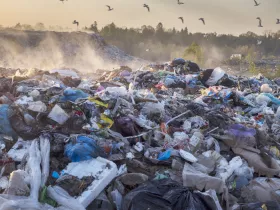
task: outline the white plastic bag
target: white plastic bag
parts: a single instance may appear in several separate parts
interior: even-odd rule
[[[40,142],[41,158],[42,172],[41,187],[45,186],[47,180],[49,175],[50,156],[50,142],[48,138],[46,137],[40,136]]]
[[[108,87],[104,90],[107,92],[115,98],[119,97],[120,95],[120,97],[125,96],[129,93],[128,92],[125,87]]]
[[[54,186],[54,187],[49,186],[47,189],[48,196],[54,200],[59,204],[72,210],[86,210],[85,207],[72,197],[68,194],[65,190],[58,186]]]
[[[42,208],[41,204],[36,201],[35,201],[32,199],[21,199],[17,200],[8,200],[5,202],[4,203],[0,203],[0,210],[42,210]]]
[[[206,82],[206,83],[208,86],[212,86],[216,85],[216,84],[225,74],[225,72],[219,67],[218,67],[214,69],[210,77]]]
[[[276,116],[279,120],[280,118],[280,106],[279,106],[276,112]]]
[[[55,121],[61,125],[65,123],[69,118],[69,116],[60,106],[56,105],[55,105],[49,114],[48,117],[49,118]]]
[[[47,106],[42,102],[41,101],[38,101],[34,102],[29,102],[28,105],[28,110],[31,110],[32,111],[41,113],[46,111],[47,110]]]
[[[123,198],[119,191],[116,189],[115,190],[111,192],[111,194],[113,201],[116,206],[117,210],[121,210],[121,207]]]
[[[191,127],[191,122],[187,120],[186,120],[183,125],[184,132],[185,131],[189,133],[191,131],[192,125]]]
[[[31,177],[30,184],[31,188],[30,197],[31,198],[35,201],[38,201],[39,194],[39,190],[41,185],[41,171],[40,166],[41,160],[41,156],[39,148],[38,141],[34,139],[29,149],[29,156],[28,163],[29,173]]]

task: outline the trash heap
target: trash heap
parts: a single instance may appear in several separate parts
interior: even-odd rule
[[[171,62],[159,65],[151,65],[134,71],[126,66],[104,74],[97,80],[90,79],[90,75],[82,77],[74,70],[64,69],[53,70],[49,72],[36,70],[18,71],[11,76],[0,78],[0,146],[1,150],[0,169],[0,210],[22,209],[47,210],[57,209],[82,210],[127,210],[160,209],[165,210],[252,209],[280,209],[280,122],[279,79],[270,80],[260,75],[250,78],[230,76],[220,68],[202,70],[194,62],[176,59]]]

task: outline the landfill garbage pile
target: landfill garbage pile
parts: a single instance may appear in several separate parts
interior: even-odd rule
[[[197,64],[183,59],[175,59],[171,62],[157,65],[149,65],[141,69],[133,70],[126,66],[105,73],[97,80],[79,76],[78,72],[67,69],[61,69],[49,71],[18,71],[0,79],[0,126],[0,192],[0,210],[22,209],[42,210],[65,209],[74,210],[139,210],[148,209],[177,210],[268,209],[280,209],[280,99],[278,79],[270,80],[260,75],[251,78],[235,77],[227,74],[220,68],[201,70]]]

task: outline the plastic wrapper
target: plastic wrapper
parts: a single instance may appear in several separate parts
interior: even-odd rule
[[[50,155],[50,142],[48,137],[46,136],[40,136],[40,145],[41,157],[42,163],[41,161],[42,169],[42,173],[41,186],[43,187],[45,185],[49,175]]]
[[[65,190],[60,187],[56,186],[53,187],[49,186],[47,190],[48,194],[48,196],[54,200],[59,204],[72,210],[85,210],[85,207],[83,206],[76,200],[68,194]]]

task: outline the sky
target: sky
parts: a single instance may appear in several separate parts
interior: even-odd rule
[[[58,0],[21,0],[17,1],[9,0],[0,0],[0,25],[5,26],[12,26],[18,23],[35,25],[36,23],[41,22],[47,26],[52,25],[58,25],[75,29],[75,26],[71,23],[75,20],[79,21],[81,27],[88,26],[97,20],[99,27],[114,22],[117,26],[130,27],[138,27],[144,25],[150,25],[154,27],[161,21],[165,28],[175,28],[179,29],[187,27],[190,32],[203,32],[201,33],[215,32],[219,34],[232,34],[236,35],[250,31],[254,32],[258,34],[262,34],[266,31],[276,31],[280,30],[280,24],[276,26],[276,19],[280,17],[280,0],[256,0],[262,4],[255,8],[253,0],[180,0],[184,5],[178,5],[176,0],[68,0],[63,3]],[[263,28],[259,28],[257,17],[261,17],[263,22]],[[149,13],[143,6],[144,2],[150,6],[151,12]],[[198,19],[202,17],[206,20],[205,27]],[[106,5],[109,5],[115,9],[108,13]],[[177,18],[182,16],[186,22],[184,24]]]

